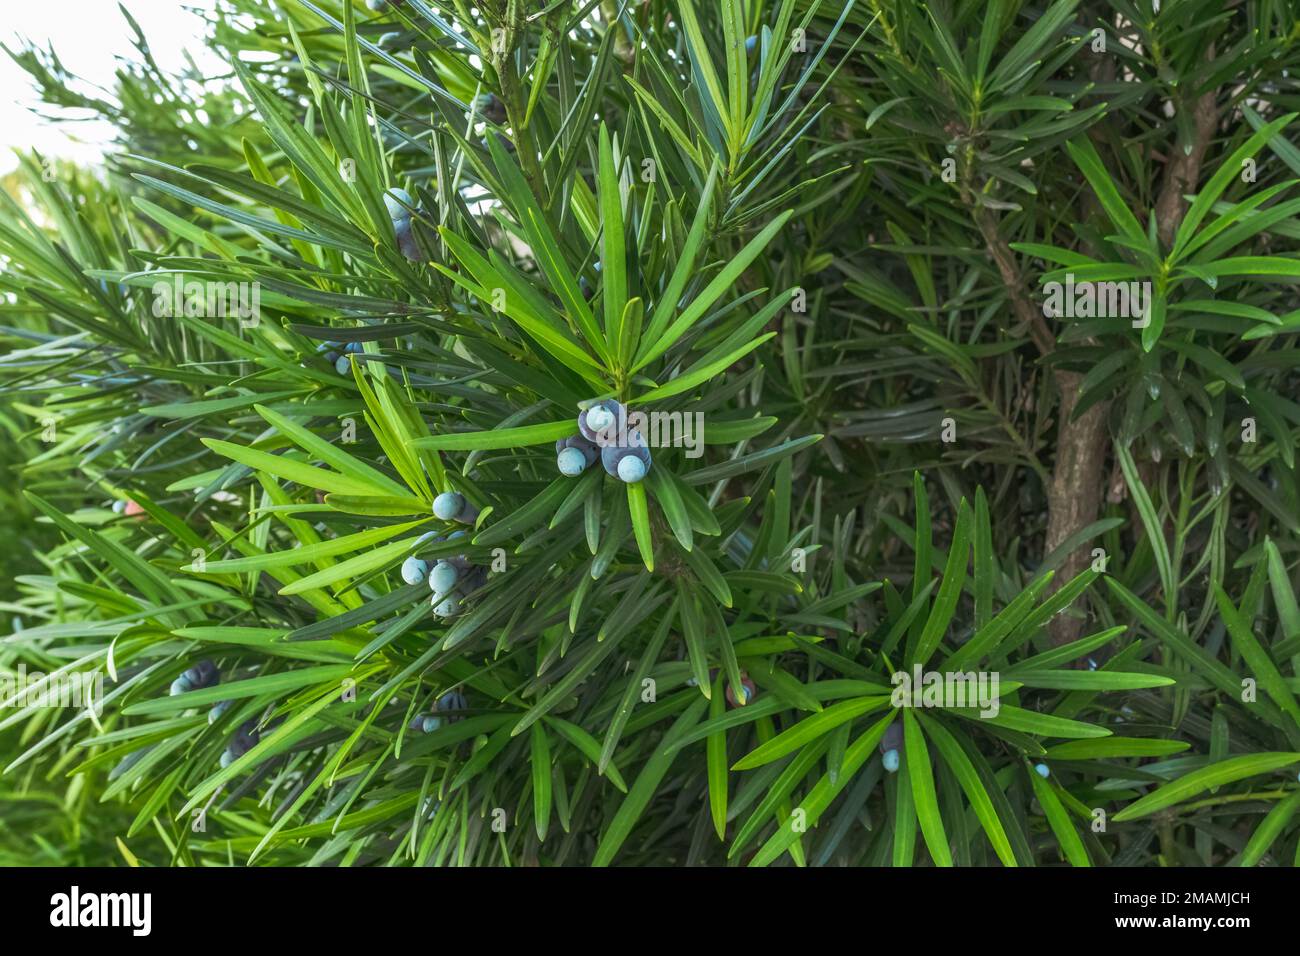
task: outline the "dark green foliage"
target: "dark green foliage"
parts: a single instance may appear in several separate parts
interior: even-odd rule
[[[16,196],[0,195],[1,461],[11,587],[0,596],[15,632],[0,643],[3,672],[104,673],[103,713],[31,704],[0,709],[1,811],[0,862],[502,865],[1291,865],[1300,851],[1300,612],[1296,598],[1300,155],[1294,144],[1300,24],[1289,3],[1101,2],[755,0],[450,4],[225,0],[209,37],[233,73],[201,95],[146,65],[120,74],[119,104],[81,98],[46,54],[17,52],[49,103],[85,106],[117,121],[122,142],[100,180],[26,159]],[[597,450],[583,410],[596,406],[665,416],[689,440]],[[940,700],[895,707],[896,673],[996,674],[999,706]],[[1052,283],[1122,282],[1151,284],[1137,315],[1082,315],[1054,304]],[[180,677],[209,660],[221,681]],[[440,566],[454,589],[427,583]]]

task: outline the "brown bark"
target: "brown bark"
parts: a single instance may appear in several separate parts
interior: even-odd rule
[[[1056,462],[1048,495],[1049,513],[1044,551],[1051,552],[1070,536],[1097,519],[1106,482],[1105,460],[1109,439],[1106,427],[1107,403],[1096,403],[1075,421],[1070,421],[1079,398],[1080,374],[1059,370],[1056,374],[1060,397]],[[1193,141],[1176,145],[1166,167],[1156,205],[1157,233],[1165,249],[1170,247],[1188,206],[1183,196],[1196,190],[1204,157],[1212,139],[1219,117],[1216,91],[1209,90],[1193,102]],[[1050,644],[1058,646],[1080,638],[1084,621],[1062,614],[1048,624]],[[1090,549],[1077,547],[1058,568],[1056,588],[1087,568]]]
[[[1045,535],[1044,554],[1050,554],[1072,535],[1098,519],[1106,476],[1106,461],[1110,438],[1106,424],[1110,406],[1109,401],[1096,402],[1076,421],[1073,414],[1081,395],[1082,374],[1056,369],[1055,374],[1059,400],[1057,419],[1057,455],[1048,494],[1048,522]],[[1080,638],[1084,622],[1079,618],[1061,614],[1048,622],[1049,643],[1055,647]],[[1090,562],[1090,549],[1080,547],[1069,553],[1058,568],[1053,584],[1054,591],[1083,571]],[[1093,58],[1090,74],[1095,82],[1110,83],[1116,76],[1113,56],[1098,55]],[[1089,188],[1082,196],[1085,218],[1100,212],[1100,203]],[[1099,139],[1099,129],[1089,129],[1090,138]],[[1101,250],[1094,250],[1093,254],[1101,258]]]
[[[1094,403],[1075,421],[1072,416],[1079,398],[1083,376],[1076,372],[1057,369],[1055,373],[1059,394],[1056,449],[1057,453],[1048,494],[1048,522],[1045,540],[1045,553],[1051,553],[1073,534],[1098,519],[1104,483],[1105,466],[1109,437],[1106,423],[1108,404],[1103,402]],[[1049,639],[1054,646],[1068,643],[1080,637],[1083,620],[1062,614],[1049,621]],[[1077,546],[1058,568],[1054,584],[1054,590],[1080,573],[1089,565],[1090,549]]]
[[[1011,302],[1018,323],[1026,327],[1032,340],[1042,355],[1049,355],[1056,343],[1041,309],[1028,293],[1026,282],[1021,275],[1013,252],[998,231],[997,220],[989,209],[978,209],[975,213],[975,219],[988,251],[997,267]]]
[[[1054,373],[1059,395],[1056,456],[1048,492],[1048,522],[1044,553],[1050,552],[1072,535],[1097,519],[1103,490],[1108,436],[1106,427],[1107,403],[1095,403],[1077,421],[1071,418],[1078,400],[1082,374],[1058,369]],[[1027,327],[1032,340],[1042,355],[1051,354],[1056,341],[1038,304],[1030,296],[1011,249],[999,234],[993,215],[982,209],[975,216],[990,255],[998,268],[1018,322]],[[1083,622],[1060,614],[1049,623],[1049,638],[1055,646],[1078,638]],[[1053,590],[1082,571],[1088,562],[1090,551],[1079,547],[1067,557],[1057,572]]]
[[[1072,416],[1080,398],[1081,374],[1059,369],[1054,371],[1059,397],[1055,462],[1048,492],[1048,520],[1045,538],[1045,554],[1054,550],[1075,533],[1097,520],[1106,483],[1108,402],[1097,402],[1076,419]],[[1192,143],[1178,143],[1166,167],[1156,205],[1158,234],[1168,249],[1187,209],[1183,195],[1194,191],[1199,179],[1201,165],[1218,122],[1217,91],[1209,89],[1192,104],[1194,134]],[[1055,349],[1055,337],[1020,272],[1015,255],[999,232],[997,219],[988,209],[974,209],[974,218],[1005,287],[1018,323],[1027,330],[1038,351],[1046,357]],[[1048,623],[1049,641],[1055,647],[1079,638],[1084,621],[1062,614]],[[1088,567],[1091,549],[1081,547],[1068,554],[1058,569],[1053,588],[1058,588]],[[1093,79],[1113,78],[1113,64],[1106,58],[1093,65]],[[1097,199],[1087,192],[1085,201],[1095,207]],[[1213,58],[1212,46],[1206,56]]]
[[[1174,237],[1188,207],[1184,195],[1195,191],[1199,178],[1201,165],[1218,123],[1217,91],[1211,89],[1198,98],[1191,109],[1195,136],[1190,144],[1177,144],[1166,166],[1161,189],[1156,205],[1157,230],[1159,238],[1166,249],[1172,246]]]

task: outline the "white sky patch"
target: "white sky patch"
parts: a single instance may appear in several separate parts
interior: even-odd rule
[[[95,88],[100,96],[112,93],[119,56],[135,60],[131,29],[113,0],[5,0],[0,42],[16,52],[23,37],[43,48],[52,46],[67,70]],[[0,175],[16,168],[15,148],[24,152],[34,148],[44,154],[94,166],[102,165],[104,146],[112,140],[112,126],[100,121],[54,122],[31,111],[38,102],[28,75],[0,50],[0,88],[7,94],[0,97]],[[183,67],[186,50],[208,75],[224,73],[228,67],[205,47],[202,37],[204,22],[191,10],[212,8],[212,0],[124,0],[145,35],[154,58],[165,73],[179,72]],[[68,111],[65,115],[74,116],[82,111]]]

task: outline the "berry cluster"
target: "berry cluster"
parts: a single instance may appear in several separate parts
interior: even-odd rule
[[[627,483],[635,483],[643,480],[651,467],[651,453],[639,431],[627,428],[626,408],[615,400],[607,399],[594,403],[579,413],[578,423],[580,435],[558,441],[556,445],[558,470],[563,474],[572,477],[579,475],[599,457],[607,473]]]
[[[443,724],[444,718],[449,725],[463,718],[464,712],[468,710],[468,701],[461,691],[449,691],[438,698],[431,713],[418,715],[411,721],[410,728],[426,734],[439,729]]]
[[[317,346],[316,352],[324,357],[335,369],[339,375],[351,375],[349,354],[361,353],[365,350],[360,342],[343,343],[332,341],[326,341]]]
[[[204,659],[192,666],[175,679],[170,686],[170,695],[172,696],[217,685],[220,681],[220,674],[218,668],[209,660]]]
[[[432,592],[431,602],[435,615],[441,618],[451,617],[459,612],[464,598],[484,585],[486,578],[486,570],[472,565],[463,554],[437,560],[432,567],[422,558],[411,556],[403,562],[400,573],[404,582],[414,585],[426,580]],[[417,539],[416,547],[427,541],[438,542],[455,540],[466,537],[466,532],[458,530],[445,537],[430,532]],[[447,496],[441,494],[434,504],[435,515],[438,513],[438,501]],[[464,502],[463,496],[455,495]]]
[[[220,671],[213,662],[205,659],[200,661],[182,673],[170,686],[170,695],[173,696],[218,685],[220,681]],[[253,719],[241,725],[232,738],[220,759],[221,768],[225,768],[256,745],[261,740],[256,728],[257,721]],[[233,705],[234,700],[222,700],[215,704],[208,713],[208,725],[216,723]]]

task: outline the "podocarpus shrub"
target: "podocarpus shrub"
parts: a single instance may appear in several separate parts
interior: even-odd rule
[[[0,646],[5,673],[105,674],[102,711],[49,705],[6,684],[0,723],[10,802],[34,824],[0,831],[5,860],[66,846],[66,860],[286,864],[1248,864],[1297,858],[1300,620],[1296,599],[1296,185],[1300,154],[1290,142],[1299,31],[1290,4],[1007,2],[673,2],[552,4],[225,0],[212,18],[211,43],[232,65],[231,83],[180,83],[147,64],[121,73],[116,102],[88,99],[47,54],[17,52],[49,103],[101,112],[122,131],[102,181],[28,156],[0,224],[5,458],[23,496],[4,489],[7,520],[26,547],[4,599],[15,630]]]

